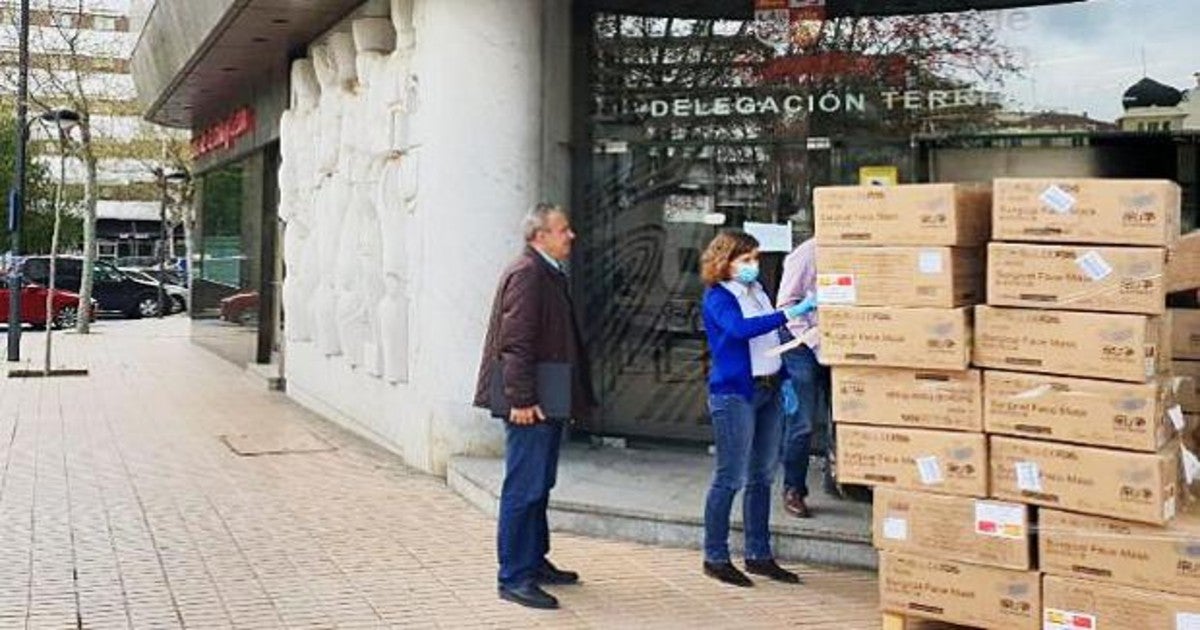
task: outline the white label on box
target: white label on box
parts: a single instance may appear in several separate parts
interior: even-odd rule
[[[1042,630],[1097,630],[1096,617],[1085,613],[1048,608],[1044,608]]]
[[[1200,630],[1200,613],[1188,613],[1182,612],[1176,614],[1176,630]]]
[[[1163,513],[1163,520],[1168,521],[1174,519],[1177,513],[1177,507],[1176,498],[1172,496],[1164,502]]]
[[[1183,432],[1186,428],[1186,422],[1181,405],[1175,405],[1167,410],[1167,415],[1178,432]]]
[[[1025,535],[1025,508],[1020,505],[979,500],[975,501],[975,532],[980,535],[1003,538],[1022,539]]]
[[[1076,259],[1076,263],[1080,268],[1084,274],[1094,281],[1102,280],[1107,277],[1113,272],[1113,268],[1103,257],[1098,251],[1092,250],[1080,256]]]
[[[1077,202],[1076,198],[1057,185],[1052,185],[1043,192],[1040,197],[1041,201],[1057,213],[1064,214],[1071,212],[1075,206]]]
[[[817,299],[819,304],[826,305],[853,305],[857,303],[857,297],[855,277],[853,274],[819,274],[817,280]]]
[[[1017,485],[1020,490],[1039,493],[1043,491],[1039,467],[1036,462],[1031,462],[1025,461],[1016,463],[1015,468],[1017,479]]]
[[[1181,445],[1183,467],[1186,481],[1189,484],[1193,483],[1200,475],[1200,459],[1193,453],[1185,447]]]
[[[944,269],[943,258],[943,252],[939,250],[924,250],[919,253],[918,260],[918,267],[921,274],[942,274]]]
[[[883,522],[883,536],[887,539],[904,541],[908,539],[908,534],[907,519],[894,517],[886,517]]]
[[[925,457],[917,458],[916,462],[921,480],[923,484],[928,485],[940,484],[944,481],[937,456],[927,456]]]

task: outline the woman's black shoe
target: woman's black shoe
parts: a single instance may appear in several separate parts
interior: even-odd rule
[[[792,584],[799,584],[801,581],[798,575],[779,566],[774,559],[756,560],[748,560],[746,562],[746,570],[750,573],[763,576],[776,581]]]
[[[714,563],[704,562],[704,573],[713,578],[725,583],[741,587],[752,587],[753,583],[745,574],[740,571],[730,562],[720,563]]]

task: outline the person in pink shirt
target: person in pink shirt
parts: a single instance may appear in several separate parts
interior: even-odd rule
[[[819,363],[820,341],[817,331],[817,312],[815,311],[788,321],[783,339],[785,344],[792,339],[800,339],[799,346],[785,353],[783,358],[788,379],[785,388],[790,386],[791,392],[784,392],[785,403],[784,432],[782,448],[782,458],[784,470],[784,506],[787,512],[799,518],[808,518],[812,515],[805,501],[809,493],[807,482],[813,432],[819,427],[818,422],[826,422],[829,414],[830,373],[828,368]],[[777,308],[784,308],[801,302],[817,291],[816,246],[814,239],[808,239],[786,257],[777,299]],[[788,399],[790,394],[794,394],[794,405]]]

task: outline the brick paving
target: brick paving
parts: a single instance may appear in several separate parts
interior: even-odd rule
[[[494,524],[433,477],[405,468],[395,456],[316,417],[248,380],[242,371],[187,341],[187,320],[172,318],[162,321],[102,322],[93,336],[58,335],[58,365],[91,369],[83,379],[0,379],[0,628],[582,628],[876,628],[879,623],[874,577],[868,573],[797,567],[807,582],[803,588],[764,583],[752,589],[728,588],[699,575],[699,553],[556,534],[553,557],[561,566],[581,570],[586,584],[555,589],[565,608],[554,612],[531,611],[497,600],[494,581]],[[25,356],[40,357],[41,334],[27,334]],[[229,444],[243,452],[301,450],[242,457]]]

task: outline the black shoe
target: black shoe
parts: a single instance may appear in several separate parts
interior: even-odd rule
[[[546,560],[543,564],[537,571],[534,577],[535,581],[539,584],[546,585],[573,585],[579,583],[579,574],[573,571],[561,570],[554,566],[550,561]]]
[[[541,609],[556,609],[560,606],[557,599],[540,588],[537,584],[530,583],[522,586],[513,587],[499,586],[498,592],[501,599],[516,603],[530,608]]]
[[[756,560],[748,560],[746,562],[746,571],[751,574],[760,575],[776,581],[792,584],[800,584],[801,581],[798,575],[779,566],[774,559]]]
[[[706,575],[725,583],[741,587],[752,587],[753,583],[747,576],[740,571],[730,562],[720,563],[714,563],[704,562],[703,568]]]

